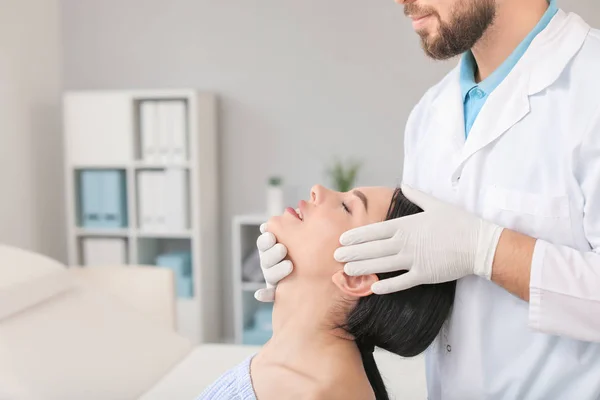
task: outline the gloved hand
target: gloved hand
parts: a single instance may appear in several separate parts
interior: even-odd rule
[[[255,292],[255,297],[258,301],[265,302],[273,302],[275,299],[275,289],[278,282],[287,276],[292,272],[293,266],[290,260],[283,260],[287,255],[287,249],[282,243],[276,243],[276,239],[274,235],[266,230],[268,225],[264,222],[260,227],[261,234],[257,240],[257,245],[259,252],[261,266],[267,287],[264,289],[260,289]]]
[[[404,270],[409,272],[399,276],[374,283],[372,289],[375,294],[385,294],[407,289],[418,285],[440,283],[454,280],[473,274],[490,279],[494,255],[503,228],[456,207],[442,202],[419,191],[403,185],[402,192],[409,200],[420,207],[425,212],[361,227],[345,232],[340,239],[342,246],[336,250],[334,256],[338,261],[347,263],[344,269],[346,274],[355,276]]]

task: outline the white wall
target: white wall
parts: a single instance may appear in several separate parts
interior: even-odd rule
[[[366,162],[359,184],[396,185],[401,177],[403,127],[410,110],[427,88],[442,76],[453,63],[435,63],[424,58],[417,38],[399,6],[391,0],[369,1],[325,0],[260,0],[240,1],[218,0],[62,0],[64,52],[64,80],[66,89],[108,89],[162,87],[193,87],[217,92],[220,96],[222,215],[223,232],[222,241],[226,333],[231,335],[230,238],[231,217],[236,214],[261,211],[264,207],[264,186],[268,174],[281,173],[288,185],[290,203],[306,195],[312,184],[325,182],[324,170],[334,155],[357,156]],[[561,1],[564,7],[572,6],[592,21],[600,19],[597,0]]]
[[[60,119],[60,85],[59,0],[0,0],[0,243],[6,243],[34,250],[62,260],[66,259],[62,180],[62,149],[59,125]]]

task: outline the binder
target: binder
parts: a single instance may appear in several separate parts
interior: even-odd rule
[[[152,194],[150,187],[152,183],[151,179],[152,171],[140,171],[138,174],[138,211],[139,227],[140,229],[149,231],[153,230],[152,205]]]
[[[84,170],[80,172],[80,192],[81,216],[81,226],[88,228],[98,228],[103,226],[103,221],[101,218],[101,194],[102,190],[101,183],[101,171],[93,170]]]
[[[101,218],[103,227],[108,228],[117,228],[127,226],[126,194],[125,191],[125,178],[124,171],[116,170],[106,170],[101,172],[102,187],[101,198]]]
[[[165,186],[164,195],[166,198],[166,229],[173,231],[180,231],[188,228],[188,205],[187,174],[185,170],[181,169],[172,168],[165,171]]]
[[[174,164],[178,164],[186,162],[188,158],[187,151],[187,135],[186,112],[186,102],[182,101],[173,101],[170,108],[171,134],[171,159]]]
[[[82,240],[83,258],[83,265],[88,266],[100,266],[123,265],[127,264],[127,243],[125,239],[111,238],[86,238]]]
[[[165,205],[166,201],[165,186],[165,172],[161,170],[148,170],[138,172],[138,193],[139,223],[140,229],[152,232],[160,232],[166,230],[166,209]]]
[[[158,161],[158,115],[157,102],[148,100],[140,102],[140,140],[141,158],[146,162],[153,163]]]
[[[171,161],[170,153],[172,125],[171,120],[171,101],[161,101],[157,103],[158,105],[158,153],[159,154],[158,161],[162,164],[166,164]]]
[[[152,183],[150,187],[152,198],[152,209],[151,213],[154,220],[154,230],[161,232],[166,231],[166,216],[165,181],[165,171],[155,171],[152,175]]]

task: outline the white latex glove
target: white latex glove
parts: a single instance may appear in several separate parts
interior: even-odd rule
[[[402,192],[409,200],[420,207],[425,212],[396,219],[357,228],[344,233],[340,239],[341,247],[337,249],[334,256],[340,262],[346,262],[344,270],[347,275],[355,276],[404,270],[409,271],[400,276],[373,283],[372,289],[375,294],[385,294],[407,289],[418,285],[440,283],[454,280],[474,274],[490,280],[494,255],[503,228],[456,207],[442,202],[422,192],[403,185]]]
[[[287,255],[287,249],[282,243],[276,243],[276,239],[274,235],[266,230],[268,225],[264,222],[260,227],[261,234],[257,240],[257,245],[259,252],[261,267],[267,286],[265,289],[260,289],[255,292],[255,297],[258,301],[265,302],[273,302],[275,299],[275,289],[278,282],[287,276],[292,272],[293,266],[290,260],[283,260]]]

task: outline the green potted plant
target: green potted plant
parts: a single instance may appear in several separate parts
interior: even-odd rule
[[[363,163],[355,160],[351,160],[345,163],[338,159],[336,159],[333,164],[328,170],[327,172],[331,180],[334,189],[341,192],[347,192],[355,186],[356,179]]]
[[[283,181],[281,177],[277,176],[272,176],[268,179],[267,194],[267,212],[269,216],[281,215],[284,210],[283,188],[282,187]]]

